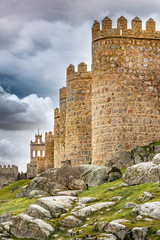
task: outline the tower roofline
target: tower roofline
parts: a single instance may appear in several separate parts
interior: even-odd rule
[[[155,30],[156,28],[156,24],[154,20],[152,18],[147,21],[146,22],[146,29],[144,30],[142,30],[142,22],[140,18],[136,17],[131,21],[131,29],[127,27],[127,20],[125,17],[121,16],[118,20],[117,18],[117,27],[115,28],[112,27],[112,20],[109,19],[111,18],[106,17],[103,19],[102,24],[102,29],[101,31],[100,24],[98,21],[95,21],[92,27],[92,40],[93,42],[103,38],[115,37],[120,38],[118,37],[130,38],[149,39],[160,39],[160,31]]]

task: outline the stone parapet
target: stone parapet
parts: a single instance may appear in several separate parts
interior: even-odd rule
[[[13,166],[7,165],[9,166],[3,165],[5,166],[0,165],[0,189],[3,185],[4,186],[8,184],[10,184],[18,180],[18,166],[12,165]]]
[[[102,31],[100,25],[101,24],[97,21],[94,21],[94,23],[92,27],[92,40],[93,42],[97,41],[101,39],[106,39],[109,37],[115,37],[120,38],[124,37],[125,38],[150,39],[160,39],[160,31],[156,31],[155,28],[155,22],[152,18],[147,21],[146,24],[146,30],[142,30],[142,21],[137,17],[132,20],[131,25],[131,29],[128,29],[127,26],[127,19],[122,16],[117,21],[117,28],[112,28],[112,20],[107,17],[104,18],[102,22]]]
[[[155,31],[155,22],[151,19],[147,22],[147,30],[141,30],[142,23],[139,18],[135,18],[132,22],[132,29],[127,29],[127,20],[122,16],[118,21],[117,29],[111,29],[111,21],[107,18],[104,23],[102,30],[97,30],[99,25],[97,22],[93,28],[92,59],[92,163],[98,165],[103,165],[108,159],[112,158],[115,152],[123,150],[130,150],[137,145],[143,146],[155,141],[159,141],[160,121],[160,103],[159,99],[160,95],[160,69],[159,65],[160,59],[160,43],[159,32]],[[108,30],[105,26],[109,26]]]

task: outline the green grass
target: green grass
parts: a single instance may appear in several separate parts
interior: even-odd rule
[[[16,198],[16,194],[19,192],[20,188],[28,184],[29,184],[30,180],[21,180],[12,184],[0,189],[0,215],[7,213],[13,213],[17,214],[21,213],[30,205],[35,202],[35,199],[20,198]],[[14,193],[11,194],[11,189],[14,187],[16,187],[19,186],[19,190],[18,188]],[[2,201],[6,201],[8,202],[3,202],[2,204]]]
[[[142,201],[138,198],[143,196],[144,190],[149,192],[155,197],[149,201],[160,201],[160,184],[154,183],[148,183],[134,186],[122,187],[117,186],[122,183],[122,179],[120,179],[113,182],[109,182],[95,187],[89,187],[89,190],[79,193],[78,197],[96,197],[98,202],[110,201],[110,198],[117,196],[122,196],[122,200],[115,202],[115,205],[108,210],[104,209],[96,212],[90,216],[88,220],[83,219],[83,225],[88,223],[88,227],[83,228],[82,225],[73,229],[76,233],[80,230],[83,230],[83,234],[80,235],[76,234],[77,237],[88,234],[94,236],[100,236],[103,232],[99,232],[95,230],[92,230],[94,221],[105,221],[109,222],[116,219],[127,219],[131,222],[122,224],[126,225],[130,229],[137,227],[150,227],[151,229],[149,232],[148,237],[153,240],[157,240],[156,231],[160,229],[160,221],[156,220],[149,222],[142,220],[137,221],[135,217],[131,216],[132,209],[123,209],[124,204],[127,202],[133,202],[141,205]],[[31,199],[23,198],[18,199],[15,197],[19,189],[12,194],[10,194],[12,187],[18,186],[22,187],[30,182],[27,180],[22,180],[4,188],[0,189],[0,201],[7,200],[8,202],[0,204],[0,214],[7,213],[11,212],[16,214],[21,213],[31,204],[35,202],[35,199]],[[68,228],[64,226],[64,229],[60,226],[59,221],[65,217],[61,217],[54,219],[48,220],[47,222],[52,225],[55,229],[54,233],[51,235],[49,239],[53,239],[52,235],[55,234],[59,234],[59,238],[67,240],[73,238],[66,236]],[[113,186],[118,188],[112,191],[106,191]],[[70,215],[69,211],[66,216]],[[117,213],[120,209],[121,211]]]
[[[133,202],[139,204],[143,203],[138,198],[143,196],[144,191],[148,191],[155,197],[149,202],[156,201],[160,201],[160,194],[159,187],[160,189],[160,184],[153,183],[149,183],[140,185],[125,187],[119,187],[113,191],[107,191],[107,189],[111,187],[115,187],[122,183],[122,180],[115,180],[117,181],[107,183],[105,184],[94,187],[89,187],[89,190],[83,192],[78,195],[78,197],[96,197],[98,202],[110,201],[110,198],[117,196],[122,196],[122,200],[115,202],[114,206],[110,207],[110,210],[108,211],[105,209],[100,210],[89,216],[90,220],[82,222],[85,224],[89,224],[87,228],[78,227],[74,228],[76,233],[80,229],[85,232],[81,235],[87,234],[100,236],[100,232],[92,230],[94,220],[95,221],[105,221],[109,222],[116,219],[126,219],[130,221],[129,223],[122,223],[130,229],[137,227],[150,227],[151,229],[149,232],[148,237],[154,240],[158,238],[155,236],[156,231],[160,229],[160,222],[157,220],[153,220],[152,222],[148,222],[143,220],[136,221],[136,217],[131,216],[132,209],[123,209],[124,204],[127,202]],[[66,237],[66,235],[68,228],[63,231],[61,230],[57,220],[55,218],[53,226],[56,226],[56,233],[60,234],[60,238],[65,239],[71,239],[71,237]],[[119,210],[123,210],[121,212],[117,213]],[[102,218],[102,220],[98,219]],[[62,219],[57,219],[60,220]]]

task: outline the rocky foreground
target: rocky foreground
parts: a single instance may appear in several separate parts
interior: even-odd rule
[[[160,196],[159,192],[160,184],[160,154],[157,154],[151,162],[140,163],[128,168],[123,176],[123,184],[120,179],[110,183],[104,183],[121,177],[120,171],[115,168],[88,166],[83,166],[83,171],[80,171],[80,177],[76,179],[70,178],[66,185],[61,180],[55,188],[55,176],[58,176],[57,170],[50,170],[40,175],[31,181],[30,184],[22,188],[16,197],[27,197],[29,198],[37,196],[35,203],[29,206],[23,213],[16,216],[12,214],[7,214],[0,216],[0,238],[4,240],[7,239],[20,239],[24,238],[39,239],[49,239],[94,240],[98,239],[103,240],[107,239],[112,240],[126,239],[137,240],[143,240],[160,239]],[[85,182],[86,178],[89,185],[103,184],[90,188],[87,192]]]

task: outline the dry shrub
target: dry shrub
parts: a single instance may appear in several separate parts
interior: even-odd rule
[[[60,168],[59,169],[57,175],[57,181],[56,179],[57,183],[58,183],[68,188],[68,186],[71,182],[74,179],[78,179],[80,176],[82,172],[82,170],[81,170],[77,167],[68,166],[64,166]]]

